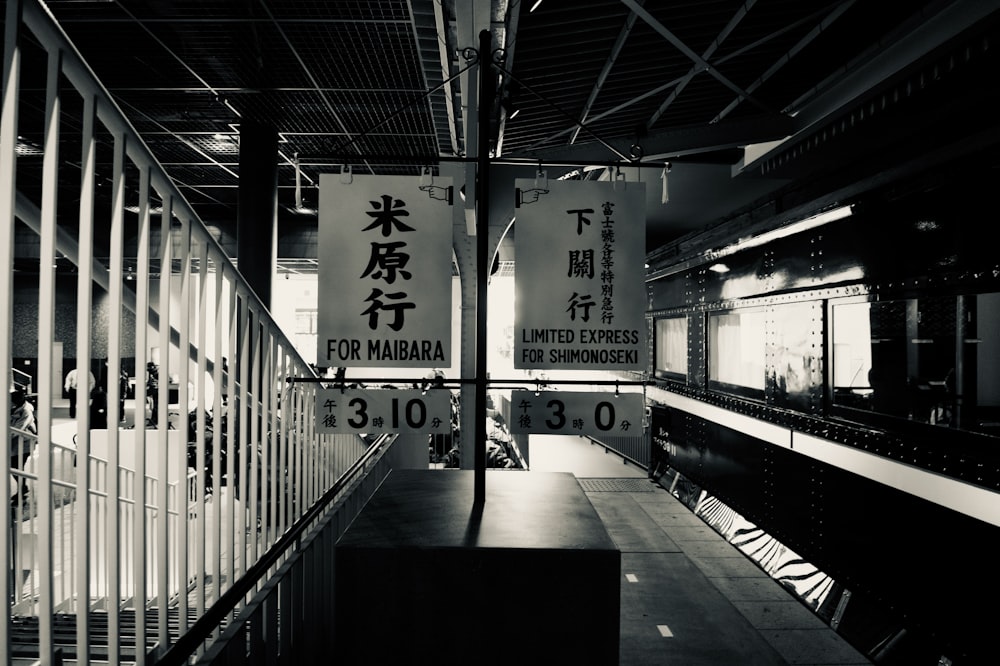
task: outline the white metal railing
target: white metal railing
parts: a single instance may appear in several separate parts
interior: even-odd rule
[[[147,650],[164,649],[255,563],[366,450],[358,436],[317,436],[313,411],[315,384],[288,380],[313,374],[53,19],[38,0],[10,0],[6,3],[0,137],[0,292],[0,373],[13,377],[13,358],[31,358],[30,374],[37,435],[4,426],[3,437],[31,451],[26,461],[13,454],[3,476],[12,502],[0,540],[9,570],[0,587],[9,600],[0,663],[53,663],[58,660],[145,663]],[[94,428],[87,391],[79,391],[73,419],[62,396],[62,379],[71,368],[105,374],[109,428]],[[115,379],[124,365],[135,375],[134,418],[118,424],[121,388]],[[160,386],[147,392],[144,369],[150,361],[159,364]],[[154,422],[146,423],[147,397],[159,405]],[[74,627],[72,641],[57,639],[66,621]],[[34,633],[23,641],[14,633],[26,626]],[[74,265],[72,275],[56,268],[57,261]],[[37,654],[14,652],[35,641]],[[131,647],[134,636],[146,639],[139,649]],[[188,435],[188,405],[195,425]],[[74,154],[60,155],[65,146],[74,146]],[[32,247],[29,257],[13,248]],[[110,203],[97,192],[111,191]]]

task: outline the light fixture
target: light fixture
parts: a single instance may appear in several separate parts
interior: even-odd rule
[[[317,209],[308,208],[303,205],[302,190],[302,173],[297,152],[293,157],[293,165],[295,169],[295,201],[294,212],[314,215],[318,213]]]
[[[519,108],[515,106],[511,100],[510,96],[506,96],[501,103],[502,108],[505,110],[506,114],[507,120],[511,120],[519,114],[520,110]]]
[[[542,0],[535,0],[535,1],[529,10],[529,13],[533,12],[537,7],[541,4]]]
[[[296,209],[302,209],[301,175],[301,171],[299,165],[298,153],[294,153],[295,182],[295,205]]]
[[[44,155],[43,149],[38,145],[18,135],[15,147],[16,156],[40,156]]]

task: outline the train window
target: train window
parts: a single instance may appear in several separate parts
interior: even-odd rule
[[[686,316],[657,319],[655,323],[655,376],[659,378],[685,380],[688,372],[688,322]]]
[[[710,315],[708,329],[709,382],[711,388],[722,390],[732,390],[742,395],[762,398],[765,387],[766,313],[763,309],[742,311]]]
[[[868,408],[873,392],[870,382],[872,355],[872,343],[871,326],[869,318],[871,303],[851,303],[834,306],[832,331],[833,343],[833,359],[832,368],[835,402],[847,405]]]
[[[834,305],[832,321],[834,404],[941,426],[1000,435],[1000,365],[990,361],[1000,355],[1000,293],[957,296],[941,296],[868,303],[847,303]]]

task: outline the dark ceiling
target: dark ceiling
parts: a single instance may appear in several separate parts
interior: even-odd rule
[[[967,33],[995,23],[999,3],[993,0],[843,0],[705,0],[678,2],[632,0],[253,0],[50,0],[46,6],[204,223],[217,231],[223,248],[235,255],[240,163],[240,126],[252,121],[277,130],[279,138],[279,259],[286,270],[307,270],[315,261],[319,174],[351,165],[355,173],[419,173],[419,168],[476,157],[476,50],[482,29],[492,32],[496,102],[490,107],[493,158],[532,173],[541,165],[550,178],[607,178],[614,167],[640,160],[655,166],[624,169],[625,177],[646,180],[648,197],[648,252],[796,188],[939,128],[934,116],[945,102],[902,104],[899,94],[926,70],[968,44]],[[40,82],[22,96],[22,104],[42,106],[45,61],[32,65],[29,43],[22,80]],[[957,96],[973,107],[983,79],[972,77]],[[42,127],[19,129],[25,145],[42,145]],[[668,203],[662,203],[662,163],[670,162]],[[63,124],[79,124],[78,107],[66,102]],[[869,121],[888,106],[901,108],[893,121]],[[59,153],[76,165],[79,147],[65,146]]]

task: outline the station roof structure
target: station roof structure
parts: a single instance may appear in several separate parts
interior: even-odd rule
[[[973,0],[705,0],[667,3],[642,0],[48,0],[45,5],[200,217],[235,254],[241,124],[254,120],[279,133],[279,265],[289,273],[315,270],[319,174],[351,166],[354,173],[401,174],[477,156],[477,50],[482,30],[491,32],[494,98],[489,129],[492,159],[520,176],[544,169],[549,178],[599,179],[624,174],[647,182],[647,252],[723,221],[814,179],[878,164],[877,156],[915,143],[929,146],[962,129],[962,118],[988,104],[995,113],[996,83],[978,80],[933,85],[960,66],[969,33],[996,25],[999,3]],[[41,141],[41,127],[22,131],[26,160]],[[38,81],[36,104],[44,99],[44,71],[21,75]],[[72,103],[66,103],[63,123],[80,123]],[[669,163],[667,199],[664,203],[661,164]],[[72,146],[60,153],[75,163]]]

